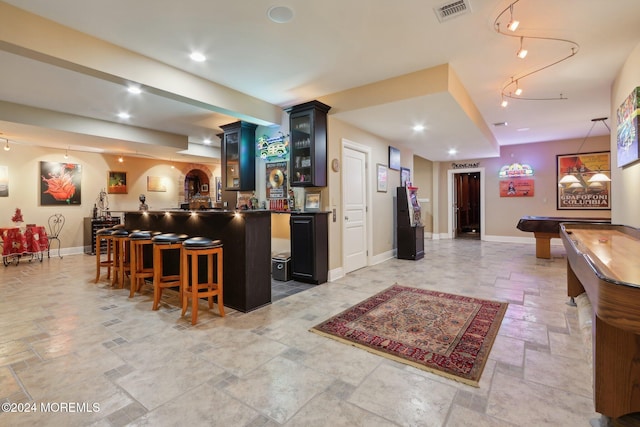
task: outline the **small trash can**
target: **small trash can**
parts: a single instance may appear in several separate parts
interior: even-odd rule
[[[291,260],[290,253],[280,253],[272,257],[272,276],[274,280],[283,281],[287,281],[291,280],[290,261]]]

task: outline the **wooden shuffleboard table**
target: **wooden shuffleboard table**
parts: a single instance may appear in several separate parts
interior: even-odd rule
[[[609,218],[578,218],[558,217],[536,216],[524,216],[518,222],[517,227],[520,231],[533,232],[536,240],[536,258],[549,259],[551,258],[550,242],[551,238],[560,238],[560,224],[564,222],[581,222],[605,224],[611,223]]]
[[[593,308],[594,403],[596,411],[608,417],[617,418],[629,413],[640,412],[640,229],[621,225],[562,223],[561,228],[561,237],[567,253],[567,277],[568,295],[572,298],[586,291]]]

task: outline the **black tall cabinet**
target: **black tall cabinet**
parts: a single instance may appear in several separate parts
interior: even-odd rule
[[[326,212],[309,212],[305,213],[292,213],[290,218],[291,244],[291,270],[292,278],[295,280],[317,284],[321,284],[327,282],[328,276],[328,218],[329,214]]]
[[[331,107],[318,101],[313,101],[295,106],[288,110],[290,114],[291,150],[291,163],[289,181],[291,186],[306,187],[323,187],[327,185],[327,113]]]
[[[397,187],[397,201],[396,206],[397,228],[397,259],[417,260],[424,258],[424,227],[420,225],[411,226],[411,216],[414,212],[410,210],[406,187]]]
[[[225,190],[242,191],[250,191],[255,190],[255,130],[257,125],[245,122],[239,121],[234,123],[221,126],[224,132],[222,142],[222,177],[223,187]]]

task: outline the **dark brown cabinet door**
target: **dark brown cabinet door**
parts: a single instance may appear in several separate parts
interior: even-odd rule
[[[326,186],[327,178],[327,113],[331,107],[317,101],[313,101],[293,107],[289,110],[290,116],[290,137],[291,163],[289,181],[291,186],[312,186],[319,187]]]
[[[312,214],[292,214],[290,221],[291,243],[291,268],[292,278],[296,280],[318,284],[325,283],[328,278],[328,213],[321,212]]]
[[[255,133],[256,125],[240,121],[230,124],[221,126],[224,132],[222,142],[222,174],[223,188],[228,191],[251,191],[255,190]]]

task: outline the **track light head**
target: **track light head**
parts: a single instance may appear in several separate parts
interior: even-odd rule
[[[510,12],[510,20],[506,27],[509,31],[515,32],[518,27],[520,23],[519,21],[514,19],[513,16],[513,3],[512,3],[509,8]]]
[[[517,56],[522,59],[523,59],[527,56],[528,52],[528,50],[524,49],[523,46],[523,38],[525,37],[520,37],[520,48],[517,53]]]

